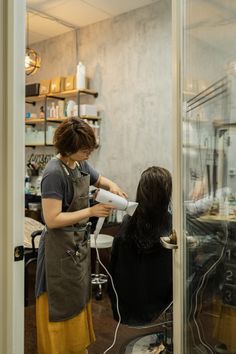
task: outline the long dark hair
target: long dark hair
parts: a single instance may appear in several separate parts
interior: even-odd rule
[[[159,243],[159,237],[170,231],[171,225],[171,218],[168,209],[170,203],[172,191],[172,180],[170,172],[164,168],[155,166],[154,166],[147,169],[142,173],[140,181],[138,185],[136,200],[139,204],[133,216],[132,216],[128,225],[126,234],[128,239],[135,241],[137,247],[143,249],[148,249],[152,248]]]

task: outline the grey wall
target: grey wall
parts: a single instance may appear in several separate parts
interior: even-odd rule
[[[76,39],[78,43],[79,32],[72,31],[67,33],[33,45],[33,48],[40,54],[41,58],[41,66],[39,70],[33,75],[27,78],[27,82],[31,83],[34,82],[39,82],[44,79],[50,79],[54,77],[60,76],[64,76],[74,74],[76,69],[76,62],[77,56],[76,52],[78,45],[76,45]]]
[[[90,163],[104,175],[114,180],[126,190],[131,198],[134,197],[140,173],[150,165],[160,165],[170,169],[172,165],[171,154],[172,145],[171,118],[171,0],[161,0],[149,6],[80,29],[78,36],[78,56],[76,59],[75,33],[71,32],[33,46],[42,55],[42,68],[29,80],[34,82],[60,75],[63,76],[75,72],[76,66],[76,61],[80,60],[86,65],[87,74],[90,78],[90,87],[99,91],[99,97],[95,100],[102,117],[101,134],[101,146],[92,156]]]

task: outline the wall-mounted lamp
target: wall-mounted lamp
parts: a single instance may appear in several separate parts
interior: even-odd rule
[[[34,74],[40,67],[41,65],[41,59],[39,55],[34,49],[30,48],[29,47],[28,43],[29,39],[29,15],[27,12],[27,46],[25,56],[25,72],[27,76]]]

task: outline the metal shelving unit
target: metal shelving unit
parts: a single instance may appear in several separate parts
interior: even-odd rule
[[[97,116],[80,116],[80,99],[81,95],[87,95],[92,96],[97,99],[98,95],[98,92],[88,89],[84,89],[82,90],[76,90],[64,91],[56,93],[51,93],[44,95],[26,97],[26,103],[35,106],[37,102],[43,101],[45,116],[44,118],[25,118],[25,125],[34,126],[39,124],[44,126],[44,144],[28,144],[24,145],[27,147],[48,146],[52,146],[52,144],[47,143],[47,132],[48,124],[59,124],[63,122],[68,117],[53,118],[55,117],[48,117],[47,112],[48,100],[61,100],[65,101],[69,97],[76,97],[78,106],[78,117],[82,119],[97,121],[101,120],[101,117]]]

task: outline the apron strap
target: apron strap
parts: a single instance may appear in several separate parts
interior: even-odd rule
[[[82,225],[78,225],[80,224],[76,225],[68,226],[60,228],[61,231],[72,232],[79,232],[88,231],[86,232],[90,231],[91,227],[91,222],[87,222],[89,223]],[[47,226],[45,226],[46,230],[48,230]]]

